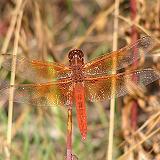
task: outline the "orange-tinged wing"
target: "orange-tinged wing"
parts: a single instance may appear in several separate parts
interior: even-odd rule
[[[126,74],[126,73],[115,74],[108,76],[101,77],[95,78],[86,78],[85,81],[85,88],[86,98],[87,98],[91,101],[102,101],[107,99],[111,99],[113,96],[112,86],[113,78],[115,81],[115,88],[114,93],[116,97],[119,97],[124,95],[127,94],[127,82],[132,81],[134,84],[139,85],[147,85],[158,79],[160,79],[160,74],[159,74],[155,71],[152,69],[143,69],[145,70],[135,71],[131,72]],[[134,82],[133,80],[133,76],[137,78],[136,79]]]
[[[55,82],[51,83],[33,84],[25,84],[15,85],[13,86],[14,90],[14,102],[25,103],[26,103],[37,106],[62,106],[71,104],[72,89],[72,85],[71,81],[57,81],[57,83]],[[0,90],[1,97],[2,96],[4,95],[7,96],[9,95],[9,85],[8,87]]]
[[[153,39],[151,37],[147,36],[140,39],[134,43],[127,46],[117,51],[115,51],[110,54],[105,55],[94,60],[88,63],[86,63],[84,67],[86,77],[87,76],[96,76],[104,74],[108,74],[112,73],[113,65],[113,60],[115,57],[116,61],[116,65],[115,69],[118,70],[125,67],[126,66],[130,65],[135,61],[139,59],[140,59],[141,54],[144,54],[148,52],[154,47],[155,43]],[[136,51],[137,52],[136,57],[134,53],[134,52]]]
[[[67,66],[53,62],[54,63],[45,62],[36,60],[32,60],[30,61],[26,59],[21,57],[17,57],[16,64],[16,74],[21,77],[28,80],[33,81],[31,82],[43,83],[55,80],[66,78],[70,77],[71,71]],[[11,70],[12,59],[12,55],[8,54],[2,54],[1,53],[0,58],[2,58],[2,65],[5,69],[10,70]]]

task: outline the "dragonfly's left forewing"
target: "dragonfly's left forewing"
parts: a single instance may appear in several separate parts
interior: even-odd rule
[[[133,84],[141,86],[142,85],[146,86],[147,85],[159,79],[160,79],[160,74],[155,71],[152,69],[145,69],[143,70],[130,72],[130,73],[113,74],[113,75],[95,78],[86,78],[85,81],[85,89],[86,97],[91,101],[101,101],[113,98],[115,95],[115,97],[119,97],[124,95],[127,94],[128,90],[128,84],[131,84],[128,82],[132,82]],[[134,80],[133,77],[136,77]]]

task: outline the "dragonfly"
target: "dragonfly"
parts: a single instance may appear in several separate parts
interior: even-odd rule
[[[54,62],[47,62],[35,60],[29,60],[22,57],[17,57],[16,62],[16,74],[20,76],[33,82],[34,83],[28,84],[16,84],[11,86],[14,88],[14,102],[27,103],[36,106],[66,106],[66,108],[74,103],[76,108],[77,119],[78,125],[82,138],[85,139],[87,135],[87,118],[86,107],[85,103],[86,99],[90,100],[91,102],[98,101],[104,101],[116,97],[124,96],[128,92],[127,85],[127,81],[133,81],[132,78],[136,76],[134,83],[136,85],[147,85],[159,79],[160,79],[160,75],[154,69],[150,68],[139,70],[133,70],[120,73],[116,73],[118,72],[122,69],[132,65],[136,61],[140,59],[142,54],[146,54],[150,52],[155,45],[155,41],[149,36],[146,36],[139,39],[134,43],[128,45],[118,50],[94,59],[87,63],[84,63],[84,54],[82,50],[78,49],[74,49],[70,50],[68,54],[69,64],[68,66]],[[3,58],[2,65],[6,70],[11,70],[12,59],[12,55],[8,54],[4,54],[2,55]],[[2,86],[2,88],[0,91],[1,95],[7,95],[9,87]],[[112,87],[112,83],[114,79],[114,87]],[[117,72],[113,73],[113,69]],[[136,57],[134,52],[136,51]]]

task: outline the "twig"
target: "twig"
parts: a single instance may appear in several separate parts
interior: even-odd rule
[[[108,153],[106,157],[106,160],[112,160],[113,154],[113,144],[114,128],[114,122],[115,106],[115,97],[111,99],[110,104],[110,114],[109,131]],[[118,23],[119,7],[119,0],[115,0],[115,6],[114,19],[114,23],[113,40],[113,51],[117,50],[118,46]],[[112,80],[112,93],[110,94],[115,95],[116,83],[116,81],[114,77]],[[117,63],[116,64],[116,60],[117,62],[116,57],[114,57],[112,62],[113,66],[112,70],[112,74],[115,74],[116,70],[115,70]]]

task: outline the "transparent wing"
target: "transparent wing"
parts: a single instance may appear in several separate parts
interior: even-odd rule
[[[160,79],[160,74],[159,74],[155,71],[152,69],[143,69],[145,70],[135,71],[131,72],[126,74],[126,73],[117,74],[113,75],[95,78],[86,78],[85,81],[85,88],[86,98],[87,98],[91,101],[101,101],[105,100],[110,99],[113,97],[113,92],[114,94],[115,92],[115,96],[118,97],[125,95],[127,92],[127,86],[128,82],[132,81],[134,84],[139,85],[147,85],[158,79]],[[112,85],[113,79],[115,82],[115,88],[114,93],[112,90]],[[135,79],[135,81],[133,81],[133,77],[137,77]]]
[[[63,81],[61,82],[56,83],[51,83],[33,84],[27,84],[15,85],[13,86],[14,90],[14,102],[25,103],[26,103],[37,106],[62,106],[71,104],[72,88],[72,83],[69,81]],[[10,95],[9,94],[10,89],[9,86],[8,87],[0,90],[0,92],[1,96],[5,95],[6,96]]]
[[[140,59],[141,54],[145,54],[147,53],[154,47],[155,43],[153,39],[151,37],[147,36],[140,39],[134,43],[127,46],[117,51],[115,51],[110,54],[105,55],[94,60],[88,63],[86,63],[84,67],[86,77],[87,76],[94,76],[104,74],[108,74],[112,73],[113,65],[113,59],[115,64],[115,69],[118,70],[125,67],[126,66],[130,65],[135,61],[139,59]]]
[[[26,59],[21,57],[17,57],[16,64],[16,74],[21,77],[25,79],[29,80],[33,82],[43,83],[64,78],[66,78],[70,77],[71,71],[68,67],[64,66],[64,65],[53,62],[54,63],[45,62],[36,60],[32,60],[30,61]],[[12,59],[12,55],[8,54],[1,54],[0,57],[2,60],[2,65],[5,69],[10,70],[11,70]]]

